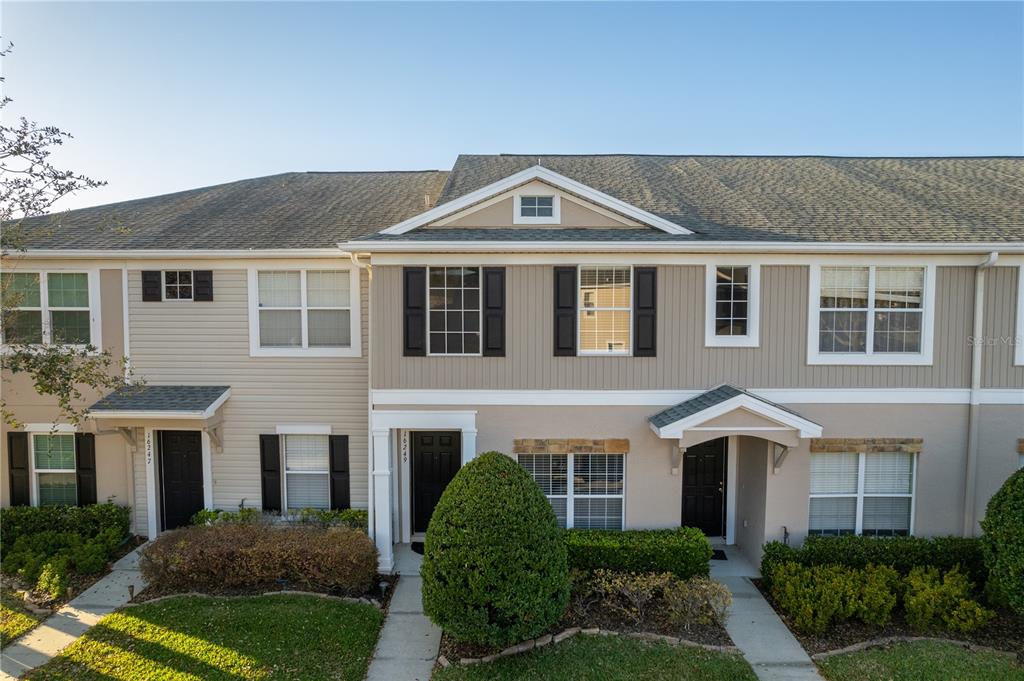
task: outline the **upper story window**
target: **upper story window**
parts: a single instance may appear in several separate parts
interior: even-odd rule
[[[705,345],[713,347],[756,347],[759,343],[759,267],[755,265],[708,265],[706,271],[706,300]]]
[[[908,266],[843,265],[839,266],[813,266],[811,273],[811,303],[809,333],[809,364],[930,364],[932,359],[932,333],[934,314],[934,268],[930,266]]]
[[[5,343],[75,345],[77,346],[99,345],[98,304],[96,297],[98,284],[93,273],[79,272],[12,272],[3,274],[0,280],[6,317],[3,321],[3,338]]]
[[[249,278],[250,322],[250,354],[254,356],[359,356],[359,350],[358,269],[316,269],[302,270],[270,269],[262,270],[252,269]]]
[[[560,197],[556,195],[517,195],[515,197],[515,212],[513,218],[513,224],[557,224],[560,220]]]
[[[481,284],[479,267],[430,267],[428,273],[428,294],[429,306],[428,325],[429,355],[479,355],[481,351]]]
[[[602,266],[580,266],[579,271],[579,288],[578,333],[580,354],[629,354],[631,350],[632,304],[632,267]]]
[[[193,272],[190,270],[167,270],[163,272],[164,282],[164,300],[193,300]]]

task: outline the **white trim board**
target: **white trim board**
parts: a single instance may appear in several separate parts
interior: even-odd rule
[[[574,194],[586,200],[671,234],[690,235],[692,231],[539,165],[535,165],[451,201],[445,203],[383,230],[379,233],[389,235],[401,235],[419,227],[436,221],[490,198],[496,194],[503,193],[535,180],[539,180],[555,187]]]
[[[1015,337],[1013,341],[1015,344],[1015,364],[1019,366],[1024,364],[1024,263],[1018,267],[1017,277],[1018,275],[1017,297],[1016,314]]]
[[[727,262],[734,265],[783,266],[858,262],[864,264],[904,264],[910,259],[921,265],[977,267],[979,254],[922,253],[860,253],[767,252],[751,251],[721,254],[721,249],[707,251],[695,249],[689,252],[631,252],[623,245],[614,252],[574,252],[570,262],[576,264],[679,265],[705,266]],[[480,265],[567,265],[565,254],[538,251],[534,252],[497,253],[475,252],[451,253],[438,251],[419,253],[371,253],[373,266]],[[999,263],[992,267],[1018,267],[1012,261],[1024,264],[1024,257],[1000,255]]]
[[[856,254],[972,254],[976,256],[986,256],[993,251],[998,251],[1003,257],[1024,254],[1024,245],[983,243],[855,242],[768,242],[746,241],[632,241],[622,240],[577,242],[559,241],[406,241],[398,240],[380,241],[356,240],[336,244],[345,251],[363,254],[386,252],[632,252],[685,253],[833,253]]]
[[[746,394],[741,394],[661,427],[650,424],[651,430],[664,439],[681,439],[688,430],[699,430],[700,425],[720,416],[742,409],[796,431],[801,438],[820,437],[823,429],[821,425],[788,411]],[[731,431],[746,430],[742,426],[727,429]],[[763,427],[756,430],[765,430]]]
[[[376,389],[371,391],[371,399],[374,407],[386,407],[390,405],[505,406],[671,406],[696,396],[706,390],[484,390]],[[970,404],[972,395],[970,388],[916,389],[857,388],[851,389],[811,388],[806,389],[774,388],[756,388],[747,390],[774,403],[793,404]],[[988,388],[977,391],[975,404],[1024,405],[1024,390],[1011,388],[1005,389]]]

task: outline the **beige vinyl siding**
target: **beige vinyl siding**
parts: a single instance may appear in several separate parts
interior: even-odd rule
[[[552,266],[515,265],[507,267],[507,345],[505,358],[471,357],[440,357],[408,358],[402,356],[402,313],[401,266],[374,267],[374,315],[373,388],[390,389],[609,389],[642,390],[710,387],[725,382],[752,388],[832,388],[836,387],[949,388],[969,386],[970,350],[966,342],[971,326],[973,267],[938,267],[935,325],[935,361],[933,366],[807,366],[808,267],[802,265],[761,267],[761,346],[757,348],[705,348],[704,343],[704,266],[659,266],[657,357],[553,357]]]
[[[351,498],[353,506],[367,507],[368,375],[366,321],[367,279],[363,272],[360,288],[362,299],[362,357],[249,357],[247,270],[214,270],[214,302],[141,302],[141,272],[129,272],[129,294],[132,362],[138,375],[153,384],[223,384],[231,386],[232,395],[223,408],[223,451],[212,450],[214,506],[234,509],[244,500],[247,507],[259,507],[261,503],[259,434],[275,432],[276,426],[285,424],[330,425],[334,433],[350,436]]]
[[[983,353],[981,384],[983,388],[1021,388],[1024,384],[1024,366],[1014,366],[1014,360],[1018,288],[1019,266],[996,266],[986,272],[984,319],[984,337],[986,344]],[[1016,342],[1024,342],[1023,338]]]

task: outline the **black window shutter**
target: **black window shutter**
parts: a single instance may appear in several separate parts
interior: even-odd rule
[[[483,271],[483,339],[482,352],[483,356],[505,357],[506,301],[506,272],[504,267],[485,267]]]
[[[26,506],[30,504],[29,479],[29,451],[28,434],[23,432],[8,432],[9,477],[10,483],[10,502],[12,506]]]
[[[162,271],[142,271],[142,300],[145,302],[159,302],[163,299],[161,290],[162,284]]]
[[[331,435],[329,440],[330,462],[330,499],[331,509],[336,510],[346,509],[350,507],[350,493],[349,444],[349,437],[345,435]]]
[[[426,356],[426,267],[404,267],[403,272],[403,303],[404,309],[403,332],[403,356]]]
[[[206,270],[193,271],[193,300],[200,302],[210,302],[214,300],[213,293],[213,275],[212,271]]]
[[[634,320],[634,342],[633,355],[639,357],[656,357],[656,341],[657,327],[656,316],[657,294],[657,267],[636,267],[634,271],[634,308],[633,312]]]
[[[75,437],[77,489],[79,506],[83,506],[97,503],[97,488],[96,465],[95,438],[94,434],[88,433],[77,433]]]
[[[554,356],[576,356],[577,294],[577,267],[554,267]]]
[[[277,434],[260,434],[261,483],[262,509],[266,511],[281,511],[281,474],[280,439]]]

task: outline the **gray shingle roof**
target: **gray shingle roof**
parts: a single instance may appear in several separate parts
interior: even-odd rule
[[[425,210],[424,195],[436,200],[447,174],[441,171],[412,172],[286,173],[102,206],[69,211],[26,221],[32,248],[63,249],[237,249],[334,248],[336,244],[396,224]]]
[[[796,416],[800,416],[797,412],[753,394],[728,384],[723,384],[651,416],[648,421],[656,427],[661,428],[698,413],[740,395],[747,395],[764,403],[788,412]]]
[[[229,390],[229,386],[150,385],[123,387],[90,406],[90,411],[113,412],[159,411],[174,412],[203,412]]]
[[[451,200],[537,164],[694,231],[697,235],[678,240],[910,242],[1024,241],[1024,157],[948,158],[739,157],[612,155],[560,156],[516,155],[465,155],[458,157],[438,202]]]

